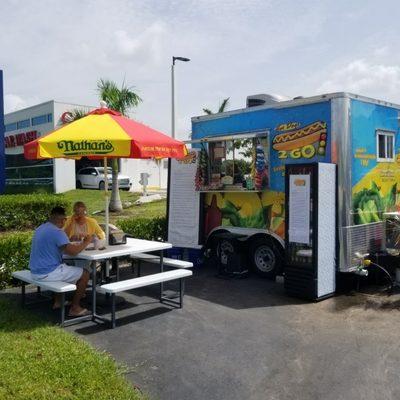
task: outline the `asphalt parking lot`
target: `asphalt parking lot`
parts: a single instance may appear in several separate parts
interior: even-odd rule
[[[125,296],[126,301],[118,315],[120,319],[116,329],[110,330],[101,325],[86,324],[68,328],[93,344],[96,348],[110,352],[116,360],[127,365],[127,377],[153,399],[171,400],[224,399],[333,399],[400,399],[398,375],[400,365],[399,328],[400,296],[365,295],[359,294],[337,296],[319,303],[309,303],[287,297],[284,292],[282,282],[274,283],[254,276],[239,280],[226,280],[216,277],[213,268],[195,269],[195,275],[188,280],[184,308],[172,310],[156,302],[157,288],[148,288]]]
[[[214,268],[195,269],[194,276],[187,280],[184,309],[172,309],[160,304],[157,299],[157,286],[125,294],[125,302],[119,306],[117,329],[111,330],[102,324],[82,323],[66,328],[82,337],[99,350],[110,352],[117,362],[124,364],[127,378],[153,399],[168,400],[240,399],[261,400],[317,399],[338,400],[400,399],[400,389],[398,381],[400,362],[399,331],[400,295],[360,294],[341,295],[318,303],[305,302],[285,296],[281,279],[276,283],[253,276],[238,280],[227,280],[216,277]],[[57,322],[58,314],[52,314],[48,302],[33,311]],[[148,266],[148,273],[156,272],[155,266]]]

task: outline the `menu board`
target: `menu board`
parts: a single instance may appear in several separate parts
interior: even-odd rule
[[[289,242],[308,244],[310,243],[310,175],[290,175],[289,184]]]
[[[168,239],[168,242],[177,247],[200,248],[199,241],[200,193],[195,190],[195,180],[199,156],[199,151],[193,148],[185,158],[178,160],[172,159],[170,166],[169,197]]]

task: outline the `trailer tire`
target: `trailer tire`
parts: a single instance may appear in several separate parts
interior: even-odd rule
[[[249,257],[252,269],[259,275],[268,279],[274,280],[281,268],[282,260],[281,254],[277,248],[272,242],[272,240],[268,240],[264,238],[259,237],[249,244]]]
[[[207,238],[204,248],[204,255],[206,259],[208,259],[213,260],[217,258],[217,253],[218,241],[215,237],[215,233],[213,233]],[[220,230],[216,232],[216,233],[229,232],[226,230]]]

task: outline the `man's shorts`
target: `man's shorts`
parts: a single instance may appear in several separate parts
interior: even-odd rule
[[[32,276],[35,280],[50,281],[61,281],[70,283],[75,284],[81,277],[83,272],[83,268],[68,265],[64,264],[61,264],[53,271],[46,275],[40,275],[32,274]]]

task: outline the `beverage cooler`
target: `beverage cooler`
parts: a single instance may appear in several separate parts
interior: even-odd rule
[[[285,254],[284,285],[286,293],[290,296],[311,300],[321,300],[334,294],[335,290],[336,264],[336,211],[337,207],[336,200],[336,165],[325,163],[313,163],[309,164],[286,164],[285,183],[285,218],[286,222],[285,245],[286,249]]]

